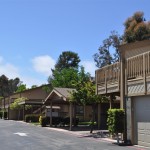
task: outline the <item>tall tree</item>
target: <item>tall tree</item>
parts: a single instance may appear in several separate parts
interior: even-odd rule
[[[124,24],[125,28],[124,35],[124,42],[131,43],[131,42],[140,41],[145,39],[150,38],[150,22],[146,22],[145,18],[144,17],[144,13],[139,11],[140,12],[136,12],[132,15],[134,16],[129,17],[125,22]]]
[[[60,71],[56,70],[54,70],[53,75],[53,77],[49,78],[49,83],[54,87],[58,87],[71,88],[75,88],[77,82],[82,82],[89,81],[90,79],[90,75],[89,73],[85,73],[84,67],[82,65],[79,70],[77,70],[73,68],[65,68]]]
[[[59,87],[68,88],[72,88],[74,87],[73,84],[77,79],[78,73],[78,71],[72,68],[65,68],[60,71],[56,70],[54,70],[53,75],[53,76],[50,81],[50,84],[54,87]]]
[[[5,108],[5,96],[6,98],[9,94],[9,83],[8,79],[5,75],[1,75],[3,76],[0,76],[0,96],[3,97],[4,101],[4,110]]]
[[[57,62],[55,66],[55,70],[59,70],[60,71],[65,68],[73,68],[77,69],[79,65],[78,65],[80,61],[80,59],[77,53],[69,51],[66,51],[62,52],[62,53],[59,57]]]
[[[17,93],[20,92],[24,91],[28,88],[26,88],[26,84],[23,84],[23,82],[20,82],[16,91]]]
[[[92,134],[95,118],[95,116],[96,112],[95,112],[97,104],[101,102],[108,101],[108,99],[104,98],[99,95],[96,95],[95,90],[96,92],[96,88],[95,84],[89,81],[85,82],[77,82],[76,85],[76,90],[74,90],[71,94],[71,102],[74,102],[81,105],[85,105],[89,104],[92,105],[92,118],[91,131],[90,131]]]
[[[10,104],[10,109],[13,110],[18,110],[19,111],[18,115],[18,119],[19,121],[20,117],[21,112],[19,112],[23,109],[23,105],[20,105],[20,103],[26,100],[29,100],[27,98],[23,97],[15,99],[13,103]],[[30,105],[25,105],[25,110],[27,110],[33,107]]]
[[[8,78],[4,75],[0,76],[0,96],[5,97],[9,95],[9,82]]]
[[[9,90],[10,94],[14,93],[14,91],[15,93],[18,87],[19,82],[20,84],[20,79],[18,78],[14,78],[16,79],[10,79],[9,82]]]
[[[3,75],[1,76],[0,77],[0,96],[1,96],[5,97],[8,96],[16,91],[18,87],[19,82],[20,84],[20,79],[19,78],[11,79],[7,79],[9,78],[4,75]]]
[[[107,39],[103,40],[103,42],[101,46],[99,47],[98,52],[99,53],[95,53],[93,57],[97,67],[100,68],[115,62],[119,61],[120,56],[119,53],[118,48],[121,42],[122,42],[122,38],[116,31],[112,31],[110,35]],[[110,52],[110,50],[113,50],[113,48],[115,52],[113,56]]]

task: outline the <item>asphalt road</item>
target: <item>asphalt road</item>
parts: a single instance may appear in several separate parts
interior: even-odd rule
[[[71,134],[68,132],[62,132],[58,131],[50,130],[47,128],[38,127],[33,125],[30,125],[25,123],[14,121],[4,120],[0,120],[0,150],[145,150],[142,148],[124,146],[118,146],[109,142],[107,142],[100,140],[92,139],[73,134]]]

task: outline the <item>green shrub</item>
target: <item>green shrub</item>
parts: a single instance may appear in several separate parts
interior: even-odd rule
[[[61,123],[64,125],[69,125],[70,123],[70,117],[66,117],[61,119]],[[79,118],[72,118],[72,123],[75,125],[73,126],[77,126],[79,123]]]
[[[1,110],[0,115],[1,120],[3,116],[3,112]]]
[[[46,126],[48,123],[48,119],[47,118],[49,117],[41,116],[39,118],[39,122],[42,127],[46,127]]]
[[[25,115],[25,122],[39,122],[39,119],[40,115],[32,114],[27,114],[29,115]]]
[[[109,132],[113,134],[116,133],[116,134],[121,133],[125,132],[124,131],[124,127],[125,113],[123,109],[110,109],[108,110],[108,114],[107,123]]]
[[[56,126],[60,124],[65,125],[69,125],[70,122],[70,118],[68,117],[64,118],[60,117],[52,117],[52,125],[55,125]],[[40,125],[44,127],[44,126],[49,125],[50,125],[50,117],[48,117],[40,116],[39,119]],[[77,126],[79,121],[79,120],[77,117],[75,121],[75,126]],[[74,118],[73,121],[74,123]]]
[[[7,119],[7,116],[8,114],[5,110],[3,113],[3,118],[6,119]]]

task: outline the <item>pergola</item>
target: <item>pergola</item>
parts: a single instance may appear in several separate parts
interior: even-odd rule
[[[28,105],[37,105],[42,106],[43,104],[43,100],[41,99],[29,99],[25,100],[19,103],[19,105],[23,105],[23,120],[25,120],[25,106]]]

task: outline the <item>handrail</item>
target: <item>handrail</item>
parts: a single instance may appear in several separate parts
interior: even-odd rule
[[[144,77],[144,75],[149,76],[150,76],[150,51],[136,56],[134,56],[132,57],[127,59],[126,64],[127,62],[126,66],[127,64],[127,79],[137,78],[140,77]]]
[[[97,84],[106,84],[106,82],[110,82],[119,81],[120,73],[120,62],[118,62],[113,64],[100,68],[102,69],[100,69],[96,70],[96,78]]]

